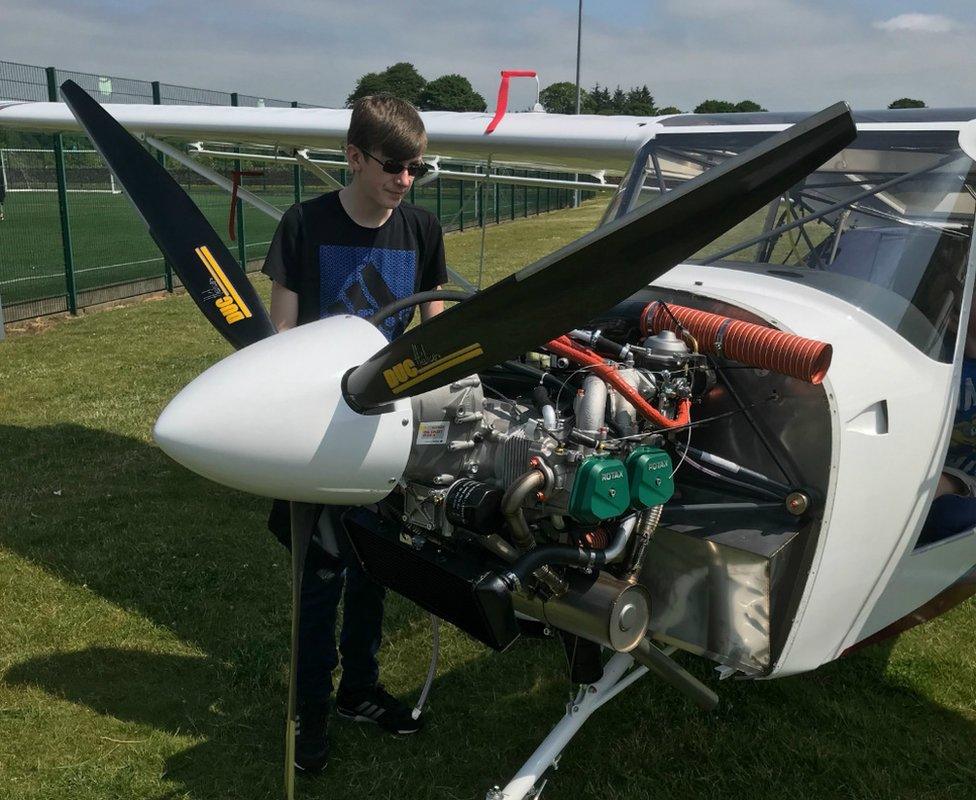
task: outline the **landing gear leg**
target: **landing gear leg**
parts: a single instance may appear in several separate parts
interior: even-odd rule
[[[556,768],[562,751],[592,713],[648,672],[647,666],[634,666],[634,660],[629,654],[617,653],[606,664],[603,677],[595,683],[581,686],[574,700],[568,704],[566,713],[515,776],[504,788],[495,787],[487,793],[486,800],[534,800],[539,797],[548,779],[548,775]]]

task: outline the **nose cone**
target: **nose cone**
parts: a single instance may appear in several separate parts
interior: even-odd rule
[[[170,402],[158,419],[154,431],[155,440],[170,457],[195,472],[224,485],[265,496],[315,503],[358,505],[376,502],[388,494],[404,469],[410,449],[413,413],[409,400],[398,401],[391,410],[381,414],[361,415],[350,409],[341,395],[342,376],[387,344],[385,338],[373,325],[353,316],[329,318],[269,337],[227,357],[194,380]]]

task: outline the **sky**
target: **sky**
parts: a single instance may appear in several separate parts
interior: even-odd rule
[[[314,0],[192,0],[44,0],[0,0],[0,59],[112,76],[144,79],[340,107],[360,76],[400,61],[412,62],[428,80],[450,72],[465,75],[494,108],[500,69],[537,69],[541,84],[575,80],[577,0],[436,0],[387,2]],[[976,106],[976,12],[972,0],[648,0],[584,0],[581,83],[628,87],[647,84],[659,105],[691,110],[704,99],[754,100],[770,110],[812,110],[843,99],[860,109],[882,108],[898,97],[922,98],[929,106]],[[528,108],[536,98],[534,81],[513,88],[510,109]]]

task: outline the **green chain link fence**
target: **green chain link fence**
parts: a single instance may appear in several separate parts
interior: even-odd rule
[[[179,283],[153,243],[144,226],[86,137],[80,135],[36,134],[0,129],[0,177],[6,190],[0,227],[0,299],[5,324],[62,311],[76,313],[79,308],[163,290],[171,290]],[[103,103],[316,107],[303,103],[112,76],[105,76],[0,61],[0,100],[39,101],[57,100],[57,86],[71,78]],[[491,185],[480,190],[476,184],[440,178],[412,192],[410,200],[437,213],[446,232],[502,222],[570,206],[573,198],[570,190]],[[159,158],[190,195],[231,250],[250,270],[259,269],[276,226],[275,220],[239,200],[233,241],[228,230],[230,195],[191,170],[159,154]],[[261,173],[241,179],[242,185],[278,209],[332,189],[319,174],[290,164],[220,160],[206,164],[229,178],[234,169]],[[517,174],[565,178],[569,175],[521,171]],[[447,169],[473,171],[475,167],[442,162]],[[345,184],[345,169],[332,173]],[[501,174],[516,174],[514,170],[495,170]]]

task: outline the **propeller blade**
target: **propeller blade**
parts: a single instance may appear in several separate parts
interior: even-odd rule
[[[345,376],[344,396],[351,407],[364,412],[380,408],[394,400],[431,390],[509,359],[585,323],[597,313],[619,303],[784,192],[853,140],[857,133],[847,103],[838,103],[773,136],[734,158],[527,267],[403,335]]]
[[[274,333],[275,329],[256,292],[244,272],[203,215],[186,193],[161,165],[122,126],[76,83],[69,80],[62,84],[61,93],[68,106],[124,189],[148,227],[150,234],[163,254],[173,266],[188,293],[214,327],[238,350]]]

